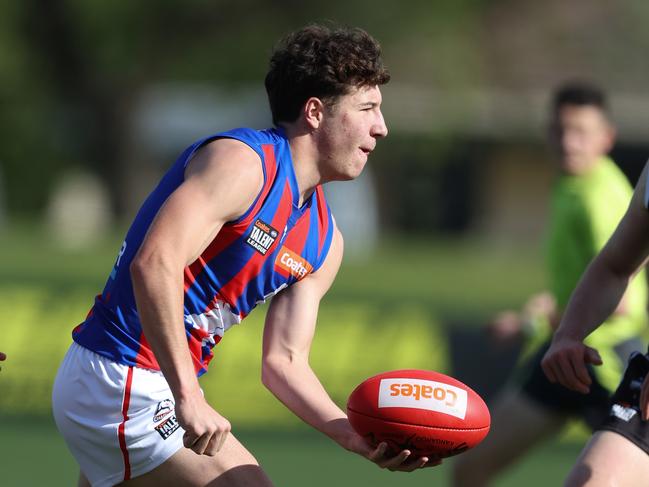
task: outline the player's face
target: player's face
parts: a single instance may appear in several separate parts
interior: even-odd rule
[[[355,178],[360,174],[366,163],[369,155],[374,150],[378,138],[385,137],[388,131],[380,108],[382,97],[378,86],[354,88],[349,94],[341,96],[333,106],[326,108],[319,145],[322,158],[322,171],[326,180],[347,180]]]
[[[565,174],[578,175],[588,172],[594,165],[598,158],[608,153],[612,147],[614,139],[614,131],[603,112],[598,107],[587,105],[564,105],[557,112],[551,128],[552,141],[559,155],[560,168]]]

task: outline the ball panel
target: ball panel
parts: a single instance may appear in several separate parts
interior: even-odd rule
[[[459,454],[476,445],[482,441],[489,431],[489,426],[478,429],[448,429],[431,427],[393,422],[378,418],[374,418],[349,409],[348,414],[349,420],[355,430],[373,446],[377,446],[380,442],[385,441],[388,445],[389,454],[394,455],[405,449],[411,450],[415,456],[435,456],[443,458]]]

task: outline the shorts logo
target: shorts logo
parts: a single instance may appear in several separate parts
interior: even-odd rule
[[[613,404],[610,414],[628,423],[637,413],[635,409],[631,407],[626,407],[619,404]]]
[[[159,402],[153,417],[153,422],[156,423],[161,420],[170,413],[174,410],[174,404],[172,400],[168,399],[163,399],[165,400]]]
[[[155,426],[155,430],[159,433],[161,437],[165,440],[175,432],[179,428],[179,424],[175,415],[174,414],[161,423],[159,425]]]
[[[379,388],[378,407],[403,407],[428,410],[439,412],[464,419],[467,411],[467,394],[466,390],[440,382],[416,379],[402,378],[394,378],[390,379],[382,379]]]
[[[283,246],[277,256],[275,263],[275,265],[287,273],[293,276],[299,280],[303,278],[311,272],[312,272],[313,268],[305,259],[291,250],[284,246]]]
[[[276,230],[268,224],[259,219],[257,219],[254,224],[250,233],[245,242],[262,255],[266,255],[266,254],[278,236],[278,231]]]

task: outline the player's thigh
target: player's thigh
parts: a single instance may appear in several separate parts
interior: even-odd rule
[[[557,433],[565,423],[565,418],[544,408],[516,389],[505,389],[491,407],[492,420],[490,431],[484,441],[473,449],[460,455],[456,460],[458,468],[477,468],[495,470],[502,468],[523,455],[527,450],[541,441]]]
[[[273,485],[254,457],[233,435],[229,434],[220,451],[214,456],[198,455],[188,448],[182,448],[165,462],[150,472],[120,484],[122,487],[175,486],[251,487],[269,487]]]
[[[627,487],[636,487],[649,479],[649,455],[643,450],[621,435],[610,431],[597,431],[584,448],[581,454],[566,480],[565,487],[608,487],[612,486]]]

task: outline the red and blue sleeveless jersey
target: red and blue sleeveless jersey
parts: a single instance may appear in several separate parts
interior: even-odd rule
[[[252,148],[260,156],[264,177],[263,187],[250,208],[239,218],[226,224],[198,258],[184,269],[184,327],[197,375],[204,373],[213,355],[212,349],[221,339],[226,330],[243,319],[255,306],[318,269],[326,258],[333,236],[333,218],[320,185],[300,207],[298,188],[288,141],[281,129],[258,130],[242,128],[212,135],[196,142],[184,151],[144,202],[128,232],[102,294],[98,295],[86,320],[73,330],[73,340],[82,346],[119,363],[158,370],[159,366],[142,330],[136,306],[129,268],[155,216],[169,195],[183,182],[185,169],[191,158],[200,147],[217,138],[237,139]]]

